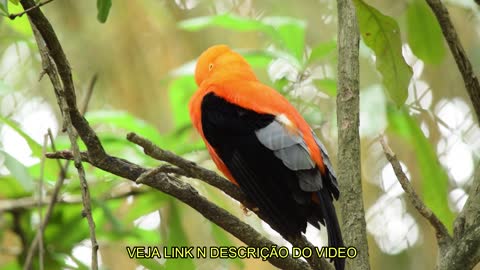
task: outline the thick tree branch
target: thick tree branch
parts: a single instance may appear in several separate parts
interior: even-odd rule
[[[417,210],[434,228],[436,232],[437,239],[440,245],[449,244],[452,240],[450,236],[446,227],[434,213],[427,207],[416,193],[407,177],[403,171],[401,165],[396,156],[387,144],[382,136],[380,140],[383,150],[387,159],[390,163],[398,180],[408,197],[410,201]]]
[[[87,147],[89,155],[94,159],[98,159],[100,163],[105,156],[105,152],[98,138],[93,130],[77,108],[75,89],[70,66],[58,39],[54,31],[52,26],[38,7],[29,11],[28,15],[31,21],[37,28],[41,36],[50,56],[54,62],[64,89],[66,102],[68,106],[70,116],[79,136],[85,143]],[[21,0],[20,2],[25,10],[27,10],[35,6],[35,2],[32,0]]]
[[[478,79],[474,72],[471,64],[460,41],[449,15],[447,8],[442,4],[441,0],[426,0],[426,1],[435,15],[439,23],[445,38],[449,46],[458,68],[463,78],[466,89],[472,103],[478,121],[480,121],[480,84]]]
[[[74,163],[79,176],[82,196],[83,210],[82,214],[86,217],[88,222],[92,249],[91,269],[98,270],[98,246],[95,231],[95,223],[92,216],[90,195],[85,175],[85,171],[82,164],[79,147],[77,143],[77,135],[69,112],[69,108],[66,101],[66,97],[64,89],[65,83],[62,88],[58,80],[58,65],[53,63],[50,57],[51,53],[48,46],[45,46],[44,37],[39,29],[40,24],[36,24],[32,18],[31,14],[36,13],[41,13],[39,9],[40,8],[32,9],[34,2],[26,0],[22,0],[21,3],[24,9],[32,12],[28,14],[42,59],[42,65],[45,71],[48,75],[54,87],[57,100],[62,111],[63,117],[64,128],[66,128],[74,157]],[[39,242],[41,242],[44,228],[40,228],[39,232]],[[28,270],[30,267],[30,261],[26,260],[25,266]]]
[[[115,163],[126,162],[132,166],[127,170],[138,176],[129,179],[133,181],[140,181],[149,186],[178,198],[176,194],[171,194],[164,190],[164,186],[158,182],[153,182],[145,180],[156,174],[167,174],[171,173],[201,180],[223,191],[228,195],[238,200],[248,207],[249,203],[245,198],[245,196],[239,188],[214,172],[201,167],[192,162],[163,149],[159,148],[146,139],[134,133],[129,133],[127,136],[130,141],[134,142],[143,147],[145,146],[145,152],[154,158],[165,161],[167,160],[179,167],[164,165],[154,169],[149,170],[115,157],[108,156],[108,160]],[[307,260],[313,269],[333,269],[332,265],[328,263],[325,259],[313,256]],[[304,236],[296,238],[292,238],[286,239],[293,245],[299,247],[307,247],[313,249],[314,247]],[[73,159],[73,153],[67,150],[46,154],[47,158],[62,159]],[[196,208],[191,204],[196,202],[195,198],[190,202],[184,202],[196,210],[216,224],[220,226],[216,220],[212,220],[209,215],[205,215],[201,208]],[[236,235],[237,231],[232,231],[230,227],[224,229],[245,243],[249,245],[244,235]],[[118,168],[112,167],[110,171],[113,174],[119,175],[125,167]],[[97,165],[91,161],[86,153],[82,153],[83,161],[88,162],[95,166]],[[263,219],[262,214],[255,212],[259,217]],[[272,262],[275,265],[283,269],[291,269],[289,268],[281,267]],[[173,179],[172,176],[165,180]],[[211,207],[217,207],[213,203]],[[230,217],[221,217],[225,219]],[[226,187],[226,190],[221,188]]]
[[[468,193],[468,199],[463,209],[457,217],[454,224],[454,243],[442,252],[442,256],[439,262],[439,269],[471,269],[476,265],[480,263],[480,163],[476,168],[474,177]]]
[[[470,269],[480,262],[480,235],[477,230],[480,226],[480,166],[478,166],[475,173],[473,182],[468,193],[469,197],[465,206],[456,219],[454,226],[454,242],[450,245],[440,250],[440,258],[438,266],[439,269]],[[466,54],[453,24],[450,18],[448,10],[440,0],[426,0],[437,19],[463,79],[465,87],[470,99],[478,121],[480,121],[480,84],[478,79],[473,70],[472,65]],[[479,0],[474,1],[479,3]]]
[[[210,202],[195,189],[190,185],[164,172],[161,168],[157,169],[149,170],[131,163],[130,171],[137,176],[129,180],[135,181],[141,177],[142,183],[176,198],[185,203],[196,210],[205,217],[233,235],[248,245],[255,247],[270,247],[275,244],[264,237],[251,227],[223,209]],[[285,259],[269,258],[269,261],[274,265],[282,269],[311,269],[305,262],[289,257]],[[63,151],[47,154],[48,158],[61,158],[72,159],[73,155],[71,151]],[[125,167],[121,167],[108,172],[114,173],[125,169]],[[84,161],[91,162],[86,154],[83,154]],[[108,157],[111,161],[119,159],[114,157]],[[333,269],[331,268],[322,268],[318,267],[317,269]],[[324,259],[325,264],[329,265]],[[187,161],[191,164],[193,162]]]
[[[455,221],[454,232],[454,238],[459,238],[464,232],[466,230],[471,227],[480,227],[480,164],[478,164],[476,168],[472,183],[469,189],[468,194],[468,198],[466,203],[462,211],[457,217]]]
[[[26,270],[31,269],[32,260],[38,246],[38,243],[48,223],[52,213],[59,194],[60,190],[63,185],[64,180],[66,175],[66,171],[68,164],[66,162],[64,167],[60,167],[61,169],[60,173],[55,185],[47,211],[38,231],[33,239],[26,256],[23,269]],[[48,52],[45,47],[39,45],[39,50],[42,57],[42,66],[45,71],[48,70],[51,72],[49,75],[52,84],[56,93],[61,90],[61,86],[60,81],[56,72],[55,68],[53,68],[53,64],[48,56]],[[43,44],[43,40],[39,33],[37,28],[32,24],[32,27],[37,44]],[[49,137],[52,143],[52,148],[54,148],[53,137],[50,130],[48,130]]]
[[[478,220],[476,226],[472,226],[465,230],[463,234],[460,238],[456,239],[449,245],[440,250],[439,263],[438,261],[437,269],[444,270],[458,270],[473,269],[480,261],[480,226]]]
[[[337,106],[338,144],[338,178],[341,192],[340,199],[342,218],[342,232],[346,246],[355,246],[359,252],[357,257],[353,260],[347,260],[347,269],[355,269],[366,270],[370,269],[366,225],[362,191],[360,153],[359,121],[359,32],[354,5],[351,0],[337,0],[338,18],[338,83]]]

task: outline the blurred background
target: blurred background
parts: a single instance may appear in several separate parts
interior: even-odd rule
[[[212,44],[226,44],[243,54],[254,67],[259,79],[286,95],[304,116],[327,147],[335,168],[337,147],[336,106],[337,25],[336,0],[281,1],[225,0],[171,0],[114,1],[105,24],[98,21],[95,0],[77,1],[52,1],[42,8],[56,31],[72,67],[79,104],[84,103],[94,76],[98,76],[86,116],[109,153],[149,167],[159,166],[159,162],[146,157],[139,148],[125,140],[126,133],[132,131],[147,137],[158,145],[214,170],[213,165],[199,137],[193,130],[189,121],[187,103],[196,87],[192,76],[196,57]],[[368,4],[399,24],[402,55],[412,70],[407,99],[402,106],[388,95],[376,65],[377,55],[362,41],[360,45],[361,127],[362,175],[370,258],[373,269],[433,269],[437,259],[437,245],[433,229],[414,209],[406,197],[381,149],[377,136],[384,133],[419,194],[451,230],[453,220],[467,199],[466,192],[480,158],[480,131],[461,77],[433,15],[423,1],[369,1]],[[0,17],[0,269],[20,269],[45,209],[37,206],[38,197],[49,198],[60,171],[56,160],[41,160],[47,128],[53,131],[56,149],[69,149],[68,138],[61,131],[61,116],[48,78],[39,79],[41,71],[40,57],[27,18],[23,16],[12,21],[5,17]],[[128,258],[125,246],[194,246],[245,245],[188,207],[167,195],[108,174],[86,164],[99,243],[101,269],[275,269],[270,263],[255,259],[176,259],[141,260]],[[90,264],[90,245],[87,222],[81,216],[80,187],[74,166],[70,166],[61,196],[45,232],[45,269],[88,269]],[[473,0],[451,0],[445,1],[464,48],[478,75],[480,68],[480,10]],[[236,201],[197,180],[185,179],[209,199],[241,218],[281,245],[289,245],[253,214],[245,215]],[[326,233],[309,227],[306,236],[316,245],[327,245]],[[9,3],[9,13],[21,12],[21,6]],[[45,151],[52,151],[49,141]],[[33,263],[38,270],[38,257]]]

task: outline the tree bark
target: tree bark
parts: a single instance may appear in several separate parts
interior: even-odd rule
[[[357,247],[358,252],[357,258],[347,261],[347,269],[370,270],[366,227],[361,178],[360,146],[359,129],[359,32],[354,5],[351,0],[337,0],[338,18],[338,83],[337,106],[338,144],[338,177],[341,193],[340,199],[342,218],[342,229],[345,245]]]

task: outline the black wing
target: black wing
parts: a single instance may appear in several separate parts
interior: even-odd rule
[[[203,133],[207,141],[213,147],[241,188],[253,203],[258,207],[260,211],[270,222],[272,226],[284,236],[298,235],[306,229],[307,221],[319,228],[318,222],[326,224],[332,213],[332,194],[338,197],[335,178],[328,175],[328,179],[323,179],[315,163],[311,160],[305,144],[302,138],[291,134],[279,123],[274,115],[257,113],[228,102],[222,98],[210,93],[203,98],[201,108]],[[318,195],[322,206],[312,201],[312,194],[323,190],[327,197]],[[330,200],[325,205],[322,201],[326,199]]]

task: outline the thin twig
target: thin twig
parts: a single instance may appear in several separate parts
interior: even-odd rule
[[[31,269],[31,267],[33,256],[38,246],[38,242],[47,225],[54,208],[55,204],[58,199],[58,195],[63,184],[65,177],[64,171],[61,171],[54,188],[49,206],[45,215],[43,222],[41,222],[40,229],[36,234],[29,248],[25,261],[23,269],[27,270]],[[39,50],[42,57],[42,62],[43,70],[51,70],[53,73],[49,76],[56,93],[61,87],[61,84],[59,80],[58,75],[55,71],[51,66],[52,64],[48,55],[48,51],[43,47],[39,45]],[[36,26],[32,23],[32,28],[37,44],[42,44],[44,43],[40,34]],[[52,147],[54,147],[53,140],[52,141]],[[49,135],[52,134],[50,130]]]
[[[0,200],[0,212],[10,212],[28,210],[38,206],[40,204],[41,207],[48,205],[52,202],[52,196],[44,196],[41,202],[39,202],[37,198],[31,197],[25,197],[16,199],[4,200]],[[133,188],[127,191],[116,194],[111,194],[111,192],[106,193],[105,195],[99,196],[98,201],[106,201],[120,199],[128,197],[133,195],[138,196],[143,194],[148,191],[141,189],[137,188]],[[54,204],[65,205],[74,205],[82,203],[82,199],[81,195],[70,195],[70,196],[59,198],[58,197]]]
[[[240,190],[239,188],[226,179],[220,176],[216,173],[199,166],[193,162],[185,159],[169,151],[164,150],[156,146],[150,141],[132,132],[127,134],[127,140],[128,140],[142,147],[145,153],[146,154],[156,159],[170,163],[182,169],[184,171],[179,173],[185,176],[192,178],[200,179],[213,186],[223,191],[233,198],[244,204],[249,204],[244,194]]]
[[[36,9],[53,1],[54,0],[47,0],[43,2],[41,2],[32,7],[27,9],[22,12],[14,14],[11,14],[8,16],[10,20],[14,20],[16,17],[20,17],[29,12],[32,10]]]
[[[54,140],[54,137],[52,132],[50,128],[48,128],[48,136],[50,140],[52,150],[55,152],[57,151]],[[60,171],[63,175],[66,175],[66,169],[64,168],[66,164],[67,166],[69,162],[68,160],[65,161],[65,165],[63,165],[61,164],[60,160],[57,160],[57,163],[59,167]],[[46,156],[46,153],[45,154]]]
[[[408,197],[410,201],[418,212],[434,227],[439,244],[447,243],[451,241],[451,238],[446,227],[440,220],[424,203],[417,194],[411,184],[407,177],[403,171],[401,165],[396,156],[390,148],[385,141],[384,136],[381,136],[379,139],[387,159],[390,163],[396,175],[398,180]]]
[[[89,86],[87,90],[87,92],[82,108],[80,109],[80,113],[84,116],[88,109],[88,105],[90,104],[91,97],[96,83],[98,78],[98,74],[96,72],[92,77],[91,82],[90,80]]]
[[[64,120],[66,123],[67,131],[70,141],[72,149],[74,160],[74,164],[77,169],[78,174],[80,182],[82,197],[83,207],[82,216],[86,217],[88,222],[89,228],[90,237],[92,248],[92,253],[91,269],[96,270],[98,269],[98,249],[99,247],[96,238],[95,227],[95,223],[92,216],[90,192],[89,189],[84,168],[82,164],[82,159],[77,141],[77,135],[71,122],[68,105],[66,103],[64,96],[57,96],[57,98],[62,104],[64,116]],[[62,94],[64,94],[62,89]]]
[[[54,87],[57,100],[62,112],[64,123],[64,128],[66,128],[71,145],[74,158],[74,164],[77,170],[79,176],[83,202],[83,210],[82,215],[87,218],[92,248],[91,257],[91,269],[98,270],[98,244],[96,239],[95,226],[91,211],[91,202],[89,189],[85,176],[85,171],[81,161],[80,151],[77,142],[77,134],[75,128],[72,123],[72,116],[83,117],[76,107],[75,92],[71,72],[61,47],[50,24],[43,15],[39,9],[35,8],[32,0],[22,0],[21,3],[25,10],[31,10],[28,13],[32,28],[36,28],[36,36],[37,44],[41,53],[43,67],[49,76]],[[71,115],[70,107],[68,101],[72,102],[72,98],[75,103],[76,115]],[[59,61],[59,57],[66,60],[61,63]],[[59,83],[59,76],[62,81],[61,86]],[[52,63],[52,58],[55,63]],[[67,90],[69,94],[66,94]]]
[[[65,173],[60,173],[56,183],[49,201],[48,207],[43,220],[40,226],[41,230],[37,231],[37,233],[31,243],[27,254],[23,269],[26,270],[31,269],[31,264],[34,252],[38,246],[38,242],[40,239],[40,232],[44,232],[46,227],[53,212],[54,207],[57,201],[59,201],[58,197],[62,186],[65,179]],[[68,164],[67,162],[63,168],[66,171]]]
[[[38,209],[40,221],[40,225],[41,224],[43,219],[42,210],[43,192],[44,173],[45,161],[45,157],[48,140],[48,133],[44,135],[44,140],[42,149],[42,153],[40,167],[39,187],[38,202]],[[40,227],[38,228],[39,238],[38,244],[39,248],[39,264],[40,270],[44,270],[44,250],[43,233]]]
[[[471,101],[478,120],[480,121],[480,84],[478,79],[473,70],[472,65],[466,54],[451,20],[447,8],[443,5],[441,0],[426,0],[426,1],[435,15],[437,19],[454,58],[458,68],[463,78],[466,89]]]

